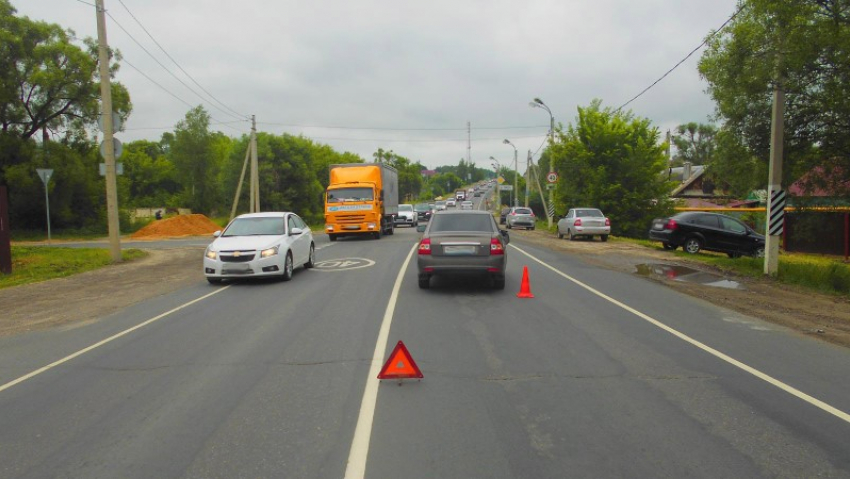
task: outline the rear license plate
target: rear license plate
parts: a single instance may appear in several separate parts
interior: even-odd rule
[[[476,251],[476,247],[471,245],[467,246],[468,245],[457,246],[459,245],[449,245],[443,247],[443,253],[447,255],[473,255]]]
[[[653,223],[653,229],[658,230],[663,230],[664,228],[664,223],[662,222],[657,222]]]

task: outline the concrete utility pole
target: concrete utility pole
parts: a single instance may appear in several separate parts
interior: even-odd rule
[[[117,263],[122,261],[121,254],[117,189],[116,166],[115,162],[113,111],[109,66],[109,58],[103,0],[96,0],[96,8],[98,43],[98,55],[102,101],[103,128],[105,148],[105,168],[108,232],[111,257],[113,262]]]
[[[531,177],[531,173],[532,157],[531,152],[532,151],[528,150],[527,161],[527,166],[525,174],[525,178],[526,182],[525,187],[525,202],[524,206],[529,208],[529,185]]]
[[[515,168],[513,193],[514,202],[513,206],[515,207],[519,206],[518,195],[518,168],[517,149],[515,145],[508,139],[504,139],[503,143],[511,146],[514,150],[514,158]]]
[[[251,164],[251,177],[250,182],[251,186],[250,193],[251,194],[249,213],[260,212],[260,199],[259,184],[258,161],[257,145],[256,124],[255,116],[252,114],[252,124],[250,140]]]
[[[471,122],[467,121],[468,137],[468,148],[467,157],[467,161],[471,166]]]
[[[782,189],[782,176],[784,129],[784,89],[781,71],[782,55],[780,50],[777,62],[777,69],[773,95],[771,143],[768,186],[764,272],[766,275],[777,276],[778,269],[779,246],[782,232],[784,217],[784,193]]]

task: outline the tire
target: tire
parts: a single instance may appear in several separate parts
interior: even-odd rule
[[[220,278],[214,278],[208,277],[206,278],[208,282],[209,283],[215,285],[221,284],[223,280]]]
[[[764,258],[765,254],[765,251],[764,246],[758,246],[753,252],[753,256],[756,258]]]
[[[564,234],[561,233],[560,230],[558,230],[557,235],[558,239],[562,239],[564,238]]]
[[[535,227],[531,227],[529,228],[527,229],[529,230],[535,230]]]
[[[310,269],[314,267],[315,265],[315,248],[313,243],[311,243],[309,253],[308,260],[304,265],[305,269]]]
[[[512,229],[512,227],[510,223],[507,223],[506,225],[507,229]]]
[[[336,234],[329,234],[329,240],[333,242],[333,241],[337,241],[338,237],[338,235]]]
[[[691,236],[684,241],[683,247],[684,251],[690,254],[697,254],[702,248],[702,242],[698,237]]]
[[[663,242],[662,245],[664,250],[675,250],[676,248],[677,247],[667,242]]]
[[[288,281],[292,279],[293,271],[293,260],[291,252],[287,252],[286,258],[285,259],[283,271],[281,277],[282,281]]]
[[[503,290],[505,287],[505,278],[504,274],[499,276],[493,276],[492,280],[493,288],[494,289],[499,290]]]
[[[727,252],[727,256],[732,259],[738,258],[742,255],[738,252]]]
[[[600,236],[602,242],[607,242],[608,240],[608,235],[606,234],[604,234]]]
[[[567,233],[570,241],[574,241],[576,238],[576,237],[573,233],[571,229],[570,230],[569,228]]]
[[[421,274],[418,278],[418,285],[420,289],[429,289],[430,287],[430,276],[425,274]]]

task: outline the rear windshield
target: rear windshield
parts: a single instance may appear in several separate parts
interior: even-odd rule
[[[431,233],[439,232],[458,231],[493,232],[493,219],[489,215],[475,214],[452,214],[444,215],[438,214],[433,216],[430,228]]]
[[[414,207],[415,211],[419,212],[420,211],[427,211],[431,209],[431,207],[427,204],[416,204]]]
[[[605,217],[600,210],[592,209],[583,209],[581,210],[577,210],[576,215],[578,217]]]
[[[516,214],[523,214],[528,215],[532,214],[532,210],[527,208],[518,208],[514,210]]]
[[[408,204],[402,204],[398,206],[398,210],[401,211],[413,211],[413,206]]]

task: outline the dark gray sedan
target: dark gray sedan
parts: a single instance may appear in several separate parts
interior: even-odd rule
[[[504,289],[507,257],[506,247],[509,241],[508,231],[500,230],[494,218],[489,212],[473,210],[453,210],[436,212],[427,226],[421,225],[417,229],[425,234],[419,243],[417,259],[419,287],[425,289],[429,288],[431,277],[435,275],[459,275],[474,274],[490,280],[495,289]]]

